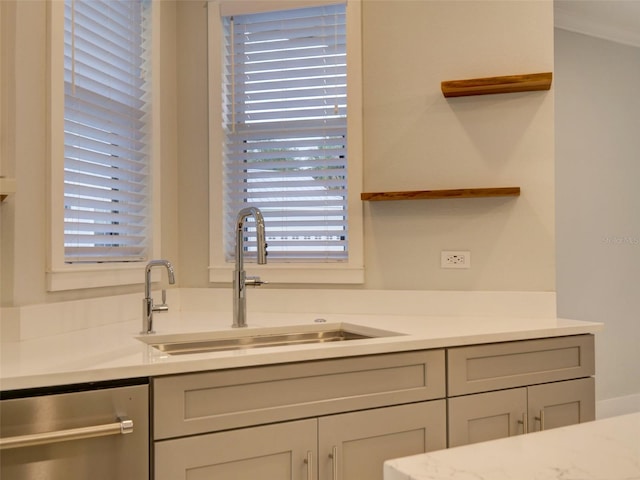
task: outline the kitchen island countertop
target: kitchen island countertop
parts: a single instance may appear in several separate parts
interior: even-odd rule
[[[453,448],[387,461],[384,468],[384,480],[628,480],[640,480],[640,412],[586,423]]]

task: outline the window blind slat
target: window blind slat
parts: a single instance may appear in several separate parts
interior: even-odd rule
[[[322,118],[339,117],[346,115],[346,105],[340,105],[337,111],[331,106],[320,107],[303,110],[284,110],[281,115],[280,122],[294,122],[300,119],[316,119],[321,120]],[[256,123],[263,122],[270,122],[273,118],[272,112],[246,112],[243,114],[236,114],[235,117],[231,115],[227,116],[227,120],[231,122],[235,119],[236,122],[252,122]]]
[[[126,172],[131,171],[143,174],[147,177],[146,167],[148,166],[143,161],[122,157],[109,156],[101,152],[90,151],[79,147],[69,146],[65,148],[65,159],[69,158],[79,162],[84,161],[84,169],[92,173],[94,165],[103,166],[110,166],[114,168],[121,168]],[[139,181],[144,184],[143,178]]]
[[[235,25],[236,36],[229,38],[229,45],[233,44],[236,47],[242,47],[242,55],[255,53],[279,51],[290,51],[297,57],[300,53],[295,50],[305,46],[311,50],[319,51],[324,49],[330,52],[329,48],[334,50],[338,47],[344,47],[346,42],[344,25],[335,24],[311,29],[287,30],[285,38],[281,31],[275,30],[256,33],[248,33],[241,31],[241,25]]]
[[[314,177],[307,180],[299,180],[289,181],[277,180],[256,182],[249,184],[241,181],[228,183],[228,189],[246,190],[251,193],[258,189],[264,190],[267,189],[275,191],[281,190],[288,193],[297,189],[306,189],[310,191],[316,191],[326,193],[328,188],[334,191],[339,188],[346,188],[345,178],[333,178],[325,176],[319,176],[314,173]],[[330,172],[326,172],[325,175],[329,175]]]
[[[92,188],[97,189],[100,194],[104,195],[103,190],[114,190],[118,189],[130,192],[140,192],[145,188],[137,182],[133,182],[119,178],[93,175],[82,172],[75,172],[71,170],[66,170],[65,175],[67,183],[76,183],[82,185],[86,188]]]
[[[138,183],[146,178],[146,173],[142,172],[127,170],[120,168],[115,168],[111,166],[106,166],[94,164],[89,165],[90,172],[96,175],[107,176],[116,176],[123,179]],[[65,167],[73,171],[85,171],[85,169],[89,170],[86,162],[77,160],[70,158],[65,158]]]
[[[146,146],[144,142],[130,135],[125,136],[105,129],[100,125],[85,123],[90,120],[86,118],[76,118],[74,122],[69,121],[65,122],[65,128],[67,135],[75,137],[74,141],[79,146],[84,145],[88,145],[92,142],[97,142],[103,145],[113,145],[110,151],[114,155],[122,156],[123,152],[130,152],[126,156],[137,159],[144,159],[144,153],[140,150],[144,150]],[[113,144],[117,141],[117,145]]]
[[[71,223],[67,226],[70,236],[71,234],[70,229],[75,233],[92,234],[103,234],[127,236],[131,238],[144,238],[139,235],[136,236],[132,234],[143,232],[144,227],[132,225],[124,224],[101,223],[91,222],[76,221]]]
[[[346,82],[340,82],[335,85],[311,86],[299,88],[299,95],[309,97],[323,96],[328,97],[346,97]],[[244,92],[244,101],[251,102],[271,101],[272,99],[277,98],[274,93],[267,90],[267,91]],[[226,96],[225,101],[232,103],[233,99],[230,92]],[[242,88],[238,88],[235,93],[242,92]]]
[[[336,106],[346,108],[346,95],[339,97],[332,95],[310,97],[305,95],[304,97],[296,99],[272,99],[259,102],[246,101],[243,108],[235,108],[236,122],[239,114],[241,119],[244,111],[248,115],[261,114],[267,118],[281,115],[285,112],[294,110],[299,112],[312,111],[316,111],[319,109],[332,109],[331,115],[336,115]]]
[[[327,139],[323,138],[304,140],[293,139],[291,142],[284,139],[280,139],[273,141],[254,141],[250,140],[243,144],[238,142],[230,145],[227,153],[230,155],[235,155],[244,159],[249,159],[248,157],[264,159],[270,157],[282,160],[289,159],[303,159],[312,160],[318,156],[323,158],[332,157],[338,157],[342,155],[346,152],[345,146],[346,138],[336,138],[332,137]],[[317,140],[316,146],[312,143]],[[241,167],[246,169],[246,165]]]
[[[80,185],[65,181],[65,200],[69,203],[64,206],[71,209],[74,205],[74,196],[87,197],[97,199],[102,199],[105,201],[111,201],[113,206],[117,202],[125,203],[129,202],[135,204],[139,203],[145,198],[145,194],[121,190],[116,191],[103,189],[85,185]],[[126,204],[121,207],[126,209]],[[66,172],[66,177],[69,172]]]
[[[145,158],[143,153],[121,146],[105,142],[104,139],[89,138],[78,135],[68,134],[66,137],[69,142],[73,142],[75,150],[78,151],[81,149],[88,150],[91,152],[100,152],[100,154],[110,159],[114,157],[121,159],[141,162]],[[114,141],[118,141],[117,136],[115,139],[107,137],[108,140]],[[105,161],[106,164],[111,162]]]
[[[244,77],[230,77],[229,82],[235,83],[235,90],[229,93],[235,97],[237,103],[239,99],[244,102],[253,100],[258,94],[265,99],[278,99],[282,100],[286,98],[293,99],[298,97],[311,96],[305,91],[313,88],[324,87],[328,92],[318,92],[325,95],[330,91],[335,92],[336,87],[346,87],[346,75],[342,66],[328,65],[314,69],[306,68],[283,70],[276,72],[254,72]],[[281,91],[288,91],[287,96],[282,95]]]
[[[278,147],[271,150],[259,149],[249,147],[244,151],[232,150],[228,153],[230,161],[235,161],[234,165],[227,172],[248,172],[254,174],[258,178],[269,172],[275,175],[278,170],[285,171],[286,175],[290,175],[298,170],[302,172],[314,168],[334,168],[344,166],[344,156],[346,152],[346,148],[342,146],[328,146],[324,149],[312,149],[308,147],[301,147],[297,153],[289,148]]]
[[[118,224],[129,225],[133,228],[138,229],[144,228],[140,222],[144,219],[144,215],[138,215],[130,212],[121,211],[117,212]],[[92,224],[99,223],[113,222],[114,213],[111,211],[106,212],[96,211],[95,207],[85,207],[90,209],[89,212],[87,221]],[[67,211],[67,218],[73,218],[76,223],[82,219],[83,219],[81,212],[83,211],[82,205],[76,210]]]
[[[241,141],[236,141],[228,145],[228,152],[240,153],[250,149],[254,150],[261,149],[278,149],[285,151],[295,149],[319,150],[328,149],[344,148],[345,139],[341,136],[327,135],[322,136],[318,135],[314,137],[303,137],[264,139],[256,136],[252,138],[246,138]],[[231,141],[236,140],[235,135],[229,135]]]

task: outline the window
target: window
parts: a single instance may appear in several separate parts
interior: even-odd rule
[[[105,269],[137,268],[153,254],[151,209],[152,193],[150,152],[152,135],[151,88],[152,2],[148,0],[67,0],[51,3],[51,113],[52,249],[50,270],[52,274],[94,270],[104,279],[97,282],[79,282],[78,287],[142,282],[142,275],[134,281],[104,276]],[[55,282],[55,275],[50,275],[50,290],[75,288],[66,282]]]
[[[359,155],[359,135],[355,133],[355,147],[351,146],[353,121],[349,124],[353,104],[354,119],[359,117],[359,93],[351,103],[352,84],[360,77],[351,73],[352,54],[347,54],[348,10],[345,4],[333,4],[291,9],[291,2],[284,2],[284,8],[268,11],[235,13],[240,7],[223,2],[218,15],[221,43],[220,100],[219,117],[212,116],[212,121],[218,124],[220,144],[211,143],[211,148],[221,150],[216,159],[220,182],[212,187],[221,191],[221,229],[212,228],[212,235],[220,236],[218,258],[231,263],[235,253],[235,222],[237,212],[249,205],[260,208],[265,218],[270,265],[281,272],[288,268],[342,269],[361,272],[361,205],[352,201],[360,192],[359,159],[352,159],[352,154]],[[255,236],[250,226],[246,233],[248,256],[255,250]],[[348,283],[360,281],[361,273],[356,273],[351,280],[337,279]],[[317,275],[313,281],[323,282]],[[210,83],[217,82],[212,75]]]
[[[64,116],[64,241],[66,262],[104,262],[141,261],[147,259],[148,165],[148,103],[146,98],[150,87],[147,69],[149,53],[145,39],[150,6],[141,1],[65,0],[65,34],[64,75],[65,79]]]

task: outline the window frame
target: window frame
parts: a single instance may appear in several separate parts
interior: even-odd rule
[[[146,261],[130,262],[88,263],[65,263],[64,240],[64,26],[64,2],[47,2],[49,27],[48,74],[49,78],[47,95],[49,111],[48,134],[48,170],[47,174],[49,182],[48,243],[46,279],[48,291],[72,290],[143,283]],[[149,213],[148,236],[149,240],[148,253],[150,258],[158,258],[160,250],[160,163],[161,159],[160,142],[159,102],[161,98],[159,76],[160,46],[160,7],[154,1],[151,15],[152,27],[151,52],[152,85],[151,102],[153,106],[151,110],[151,139],[149,153]]]
[[[264,280],[275,283],[358,284],[364,283],[363,244],[363,207],[360,197],[363,181],[362,61],[361,34],[361,0],[346,0],[347,40],[347,82],[348,108],[347,124],[348,138],[347,153],[348,223],[349,247],[348,260],[344,262],[318,262],[270,263],[254,268],[254,263],[244,263],[249,274],[260,274]],[[209,281],[214,282],[231,282],[234,264],[225,260],[224,246],[223,179],[223,167],[222,148],[224,137],[222,122],[222,89],[221,80],[223,60],[221,45],[223,34],[222,15],[251,13],[257,2],[249,0],[210,0],[208,4],[209,106],[209,216]],[[291,2],[262,2],[262,9],[291,8]],[[300,7],[339,3],[334,0],[317,0],[301,3]]]

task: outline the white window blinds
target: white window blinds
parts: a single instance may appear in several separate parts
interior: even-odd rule
[[[234,257],[234,232],[237,212],[248,205],[260,208],[265,218],[269,257],[269,261],[306,261],[332,262],[348,260],[347,207],[347,117],[345,4],[309,8],[224,17],[225,45],[223,83],[223,125],[225,133],[224,163],[225,233],[225,253],[228,261]],[[248,251],[256,250],[250,243],[256,236],[247,233]]]
[[[65,262],[115,262],[144,260],[147,254],[148,168],[149,71],[150,53],[150,2],[143,0],[65,0],[65,29],[64,62],[65,88],[64,111],[64,230]]]

